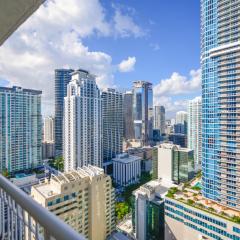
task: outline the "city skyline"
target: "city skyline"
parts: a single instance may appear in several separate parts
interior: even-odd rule
[[[7,2],[0,9],[0,239],[111,240],[115,239],[136,240],[240,240],[240,86],[240,0],[159,1],[113,0],[12,0]]]
[[[43,116],[54,115],[54,70],[60,68],[83,68],[90,71],[98,76],[97,81],[100,87],[115,87],[122,89],[130,89],[133,81],[142,80],[152,82],[154,91],[154,103],[164,105],[167,111],[165,116],[172,117],[177,110],[186,110],[186,101],[183,94],[188,93],[190,99],[200,94],[199,47],[199,3],[177,2],[169,4],[156,1],[153,5],[158,8],[161,14],[153,14],[152,7],[144,0],[141,4],[137,4],[133,1],[125,1],[120,4],[110,3],[106,1],[81,1],[82,5],[73,0],[69,4],[65,11],[61,10],[65,0],[55,3],[48,1],[31,17],[20,28],[3,46],[0,50],[0,85],[21,85],[22,87],[38,89],[43,91]],[[62,27],[52,21],[49,11],[60,16],[60,22],[64,13],[67,17]],[[96,17],[89,23],[82,12],[83,5],[85,10],[91,14],[91,7],[96,10]],[[166,31],[166,23],[173,29],[170,46]],[[21,59],[21,68],[12,60],[13,56],[18,56],[17,59]],[[38,80],[31,69],[38,65]],[[176,31],[182,23],[186,26],[183,32]],[[62,48],[68,48],[67,43],[74,46],[71,51],[66,51]],[[85,24],[84,30],[79,29],[77,22]],[[50,31],[43,30],[49,27],[60,31]],[[181,46],[175,43],[175,39],[181,39]],[[45,17],[48,21],[48,27],[44,22],[40,20]],[[73,5],[76,9],[77,15],[70,10]],[[168,17],[165,12],[171,7],[171,13]],[[147,58],[151,59],[151,64],[145,64]],[[115,52],[116,41],[120,50]],[[1,57],[7,54],[9,59]],[[26,67],[29,71],[21,71]],[[71,34],[72,24],[74,34]],[[28,39],[33,39],[31,44]],[[180,58],[175,58],[176,53]],[[36,79],[33,84],[32,78]],[[79,40],[75,41],[78,35]],[[112,27],[112,32],[108,29]],[[166,63],[171,61],[171,65]],[[17,41],[18,45],[13,44]]]

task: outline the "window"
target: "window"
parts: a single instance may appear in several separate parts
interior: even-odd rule
[[[67,195],[64,196],[64,201],[65,201],[69,200],[69,196]]]

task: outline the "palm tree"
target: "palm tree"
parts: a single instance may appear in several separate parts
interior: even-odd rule
[[[64,164],[63,157],[57,157],[56,159],[55,157],[54,163],[54,167],[59,171],[63,171],[64,168]]]

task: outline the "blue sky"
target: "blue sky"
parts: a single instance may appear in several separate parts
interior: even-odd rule
[[[176,111],[186,109],[186,101],[200,95],[200,59],[199,55],[200,49],[200,1],[194,0],[103,0],[60,0],[56,1],[48,0],[38,11],[23,24],[20,28],[0,49],[0,85],[16,85],[43,90],[43,115],[54,114],[54,69],[62,67],[84,68],[98,75],[97,82],[101,88],[114,86],[123,89],[130,89],[134,80],[146,80],[154,83],[154,104],[164,104],[169,117],[173,117]]]
[[[192,0],[139,0],[119,0],[114,2],[115,6],[122,5],[123,11],[127,11],[127,8],[132,8],[136,11],[133,15],[136,23],[142,28],[146,35],[138,38],[127,38],[117,39],[101,38],[97,40],[93,38],[86,39],[84,42],[93,50],[100,50],[108,53],[113,56],[116,63],[125,58],[126,53],[131,56],[135,56],[137,60],[134,71],[124,75],[120,73],[116,74],[116,82],[125,87],[131,87],[131,82],[136,79],[148,80],[156,84],[161,79],[167,78],[175,71],[187,76],[191,69],[198,69],[200,65],[199,57],[200,47],[200,1]],[[113,5],[107,0],[102,2],[111,13]],[[157,49],[154,50],[154,45],[156,45]]]

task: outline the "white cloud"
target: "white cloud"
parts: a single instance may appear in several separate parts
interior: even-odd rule
[[[136,58],[134,57],[128,57],[128,59],[127,60],[123,60],[118,66],[120,72],[128,72],[133,71],[136,63]]]
[[[112,58],[110,55],[100,51],[91,51],[88,47],[83,44],[83,39],[94,35],[107,37],[119,35],[136,36],[140,28],[135,24],[132,18],[121,13],[116,10],[114,18],[107,21],[105,10],[98,0],[49,0],[43,5],[22,25],[0,49],[0,78],[9,80],[11,85],[18,85],[23,87],[43,90],[43,109],[45,114],[53,113],[54,91],[54,69],[64,67],[87,69],[97,75],[97,83],[102,87],[114,86],[114,72],[117,68],[112,63]],[[131,23],[129,29],[126,23]]]
[[[154,105],[163,105],[168,113],[168,114],[172,115],[176,114],[174,113],[181,110],[186,110],[187,106],[187,104],[188,100],[178,100],[174,101],[172,97],[168,96],[164,96],[158,97],[154,96]]]
[[[164,105],[168,114],[169,115],[173,117],[176,111],[185,110],[186,110],[187,106],[188,99],[186,96],[184,100],[175,100],[175,97],[181,95],[185,94],[189,94],[191,97],[194,93],[198,95],[200,90],[201,92],[201,71],[200,69],[198,70],[191,70],[189,74],[189,78],[185,76],[183,76],[176,72],[173,73],[169,79],[164,79],[159,82],[159,84],[155,85],[153,89],[154,97],[154,104],[157,105]]]
[[[120,9],[121,8],[116,8],[115,12],[114,21],[114,26],[115,32],[117,35],[118,36],[124,37],[128,37],[132,35],[136,37],[141,37],[145,35],[144,31],[135,23],[130,15],[124,14],[122,12]]]
[[[198,70],[191,70],[189,76],[190,74],[190,79],[185,76],[183,76],[176,72],[173,73],[169,79],[165,79],[160,81],[161,82],[154,87],[155,94],[160,95],[168,93],[170,93],[174,95],[184,94],[190,92],[194,90],[197,90],[201,88],[201,71],[200,69]]]

